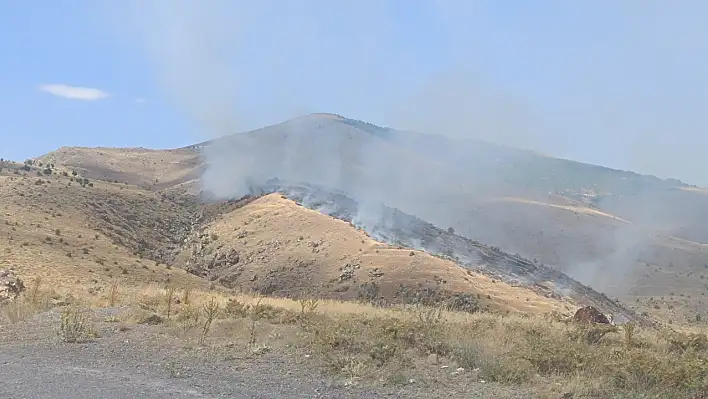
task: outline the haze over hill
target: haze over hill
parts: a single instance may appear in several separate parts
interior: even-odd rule
[[[203,178],[204,188],[218,197],[240,196],[271,178],[319,184],[348,192],[364,204],[354,222],[369,228],[380,222],[377,205],[384,204],[402,209],[440,226],[450,226],[463,235],[554,265],[601,289],[625,290],[623,277],[644,263],[664,262],[672,257],[690,267],[692,262],[704,263],[705,251],[700,244],[707,231],[694,217],[707,209],[708,198],[681,181],[654,177],[542,156],[534,153],[468,139],[464,140],[381,127],[333,115],[312,115],[254,131],[221,138],[202,146],[209,165]],[[659,250],[655,244],[672,235],[688,240],[689,252],[697,251],[698,255],[677,256],[675,244]]]
[[[680,78],[691,76],[702,82],[702,66],[688,73],[665,61],[677,58],[694,67],[703,64],[672,40],[661,41],[668,57],[656,57],[654,34],[690,42],[692,29],[703,30],[696,13],[683,11],[680,30],[657,25],[654,16],[675,15],[657,4],[638,15],[633,5],[617,5],[609,15],[604,8],[571,4],[554,9],[554,18],[530,18],[487,3],[470,7],[441,2],[412,5],[403,23],[392,3],[361,2],[344,6],[314,2],[286,8],[275,2],[197,3],[138,2],[117,9],[118,37],[142,53],[164,95],[196,134],[209,138],[227,136],[253,126],[253,114],[265,112],[283,119],[306,110],[335,110],[352,118],[320,114],[221,139],[203,149],[208,167],[202,178],[203,188],[220,198],[237,197],[270,178],[321,184],[350,193],[363,205],[356,220],[362,227],[380,222],[379,203],[395,207],[440,226],[450,226],[461,234],[563,269],[601,290],[624,295],[646,271],[677,267],[680,278],[704,264],[706,231],[695,216],[705,214],[705,198],[681,182],[619,172],[479,142],[466,137],[620,165],[636,165],[664,176],[676,170],[698,181],[703,175],[685,161],[700,158],[695,148],[668,147],[666,139],[679,134],[699,141],[703,115],[687,105],[676,107],[669,99],[694,97],[697,105],[704,96]],[[380,128],[357,119],[384,121],[423,133]],[[490,35],[490,19],[507,28]],[[684,97],[672,90],[678,87],[686,89]],[[499,49],[486,40],[500,39]],[[645,81],[656,82],[649,92]]]
[[[221,303],[225,312],[214,321],[214,332],[201,332],[200,345],[208,340],[220,354],[239,345],[231,337],[251,337],[245,347],[250,356],[291,348],[288,355],[303,349],[319,362],[334,362],[329,370],[346,371],[331,355],[347,349],[379,369],[393,363],[348,340],[361,335],[351,322],[357,311],[380,312],[362,322],[374,337],[402,336],[407,346],[397,346],[394,353],[417,363],[405,369],[422,373],[443,369],[426,356],[461,361],[464,349],[407,332],[390,315],[414,309],[419,313],[402,313],[422,326],[438,326],[434,311],[439,304],[459,311],[459,330],[440,325],[451,336],[469,343],[469,334],[495,337],[481,357],[525,360],[523,380],[558,377],[558,371],[546,368],[548,354],[568,349],[557,356],[568,361],[570,353],[598,353],[591,370],[609,369],[600,367],[620,349],[631,355],[651,350],[652,359],[670,356],[666,366],[648,371],[652,375],[674,375],[674,367],[685,367],[693,381],[704,377],[703,368],[692,370],[690,350],[669,356],[662,345],[702,345],[702,336],[669,332],[646,338],[628,337],[637,325],[642,333],[678,321],[686,330],[704,326],[706,279],[694,261],[705,258],[702,245],[675,237],[657,235],[623,215],[613,215],[579,194],[588,185],[636,199],[647,193],[669,190],[700,196],[703,190],[677,182],[570,162],[482,142],[450,142],[448,153],[464,145],[458,158],[427,155],[424,134],[386,129],[335,115],[311,115],[258,131],[242,133],[179,149],[161,151],[136,148],[63,148],[22,164],[3,162],[0,166],[0,198],[3,263],[37,286],[46,277],[51,285],[47,307],[88,303],[114,307],[118,286],[123,313],[112,308],[87,312],[101,329],[101,342],[109,346],[127,340],[148,346],[160,341],[163,354],[175,355],[158,337],[174,335],[189,345],[189,312],[194,300],[186,290],[175,300],[173,286],[194,287],[208,321],[209,303]],[[592,240],[602,240],[603,228],[624,234],[656,262],[622,284],[639,289],[625,294],[629,304],[614,300],[566,276],[564,263],[545,265],[484,244],[486,229],[501,233],[508,246],[516,242],[546,257],[597,256]],[[0,325],[0,340],[11,346],[23,339],[43,340],[60,317],[50,311],[10,329]],[[620,327],[569,323],[566,316],[588,303],[613,316]],[[411,209],[439,218],[461,215],[457,223],[483,227],[472,240],[444,224],[435,225],[411,213]],[[334,305],[344,325],[327,318],[315,327],[310,321],[320,300],[326,315]],[[620,371],[595,374],[598,379],[636,367],[634,360],[618,356]],[[540,165],[524,169],[526,186],[514,180],[513,163]],[[629,260],[616,251],[599,260],[617,268]],[[665,390],[687,392],[695,387],[676,377]],[[464,365],[491,373],[493,365],[475,360]],[[143,348],[133,343],[132,349],[112,348],[112,353],[136,355]],[[242,330],[226,330],[245,316],[254,320]],[[464,168],[470,161],[486,168],[481,176]],[[555,168],[565,177],[548,182],[544,174]],[[497,330],[491,327],[492,316],[509,321]],[[449,179],[456,179],[471,190],[457,192]],[[563,378],[579,368],[575,363],[564,367]],[[369,307],[327,300],[366,301]],[[385,347],[378,338],[364,337],[362,341]],[[538,234],[520,237],[517,227]],[[457,376],[467,369],[450,362]],[[471,205],[479,206],[477,213],[464,212]],[[466,151],[480,154],[466,162]],[[258,337],[269,346],[253,346]],[[439,379],[427,391],[438,392]],[[195,361],[193,349],[184,361]],[[589,268],[595,276],[607,271]],[[624,338],[607,335],[620,330]]]
[[[381,205],[391,206],[472,239],[548,264],[599,290],[624,298],[669,294],[675,285],[690,289],[703,289],[702,281],[691,278],[692,272],[701,272],[708,259],[708,247],[700,243],[707,230],[696,216],[708,209],[708,195],[678,180],[659,178],[549,157],[526,151],[470,139],[456,139],[424,133],[386,128],[332,114],[312,114],[250,132],[238,133],[178,150],[163,151],[65,148],[41,158],[74,167],[91,177],[131,182],[148,188],[185,191],[226,199],[256,192],[269,180],[276,178],[285,182],[313,184],[347,193],[360,203],[352,222],[370,231],[387,223]],[[326,213],[328,207],[314,200],[304,202]]]

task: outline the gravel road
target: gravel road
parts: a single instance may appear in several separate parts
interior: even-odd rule
[[[329,392],[326,384],[309,381],[287,375],[282,371],[271,370],[266,374],[259,368],[236,370],[221,367],[217,364],[198,364],[187,369],[179,365],[173,366],[181,369],[185,376],[173,376],[162,358],[151,355],[116,359],[107,354],[104,345],[92,345],[89,350],[60,346],[29,345],[15,348],[1,347],[2,359],[0,363],[0,396],[4,398],[104,398],[108,399],[131,398],[264,398],[365,397],[352,392]]]
[[[59,325],[59,311],[49,311],[18,325],[0,325],[0,398],[26,399],[43,398],[69,399],[90,398],[120,399],[127,398],[294,398],[363,398],[392,397],[411,398],[444,397],[485,398],[491,397],[530,398],[533,394],[503,390],[488,384],[475,386],[445,387],[406,385],[401,387],[373,388],[362,386],[349,386],[324,376],[318,368],[304,361],[298,361],[292,354],[270,353],[250,359],[235,359],[224,353],[225,349],[186,349],[155,332],[155,326],[141,325],[127,331],[119,331],[114,323],[98,323],[101,338],[86,344],[69,344],[58,341],[55,327]],[[101,320],[116,314],[118,309],[95,310],[94,320]]]
[[[379,396],[384,393],[340,388],[314,371],[297,364],[285,355],[270,354],[248,361],[228,361],[218,354],[195,350],[184,350],[155,335],[153,326],[137,326],[130,331],[118,332],[115,323],[98,323],[101,337],[90,343],[70,344],[59,342],[55,328],[60,324],[58,311],[49,311],[18,326],[6,326],[0,330],[0,397],[17,399],[22,398],[103,398],[107,399],[130,398],[322,398],[366,397]],[[120,312],[111,309],[97,311],[94,320],[100,320]]]

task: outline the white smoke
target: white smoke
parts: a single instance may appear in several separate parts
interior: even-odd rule
[[[554,51],[548,41],[561,45],[563,38],[545,36],[542,24],[563,32],[563,21],[547,17],[532,30],[522,27],[535,21],[503,15],[493,6],[483,2],[434,1],[417,3],[404,10],[394,1],[254,1],[138,0],[126,2],[118,14],[131,22],[133,37],[152,62],[155,77],[172,103],[190,119],[200,139],[211,139],[286,120],[304,111],[331,112],[379,123],[460,138],[473,137],[586,160],[596,159],[624,166],[640,165],[647,171],[680,171],[664,165],[684,164],[684,172],[700,169],[685,163],[700,158],[701,145],[682,146],[682,151],[670,152],[668,127],[678,120],[683,131],[704,131],[703,111],[690,113],[664,104],[678,98],[672,88],[677,77],[661,75],[662,53],[689,58],[695,37],[705,37],[705,30],[695,23],[705,7],[689,12],[635,2],[557,4],[559,14],[587,16],[587,28],[607,22],[612,36],[575,34],[584,41]],[[204,189],[220,197],[241,196],[271,178],[329,186],[351,192],[361,203],[355,224],[369,228],[390,222],[382,218],[380,203],[395,206],[444,227],[451,226],[465,235],[490,237],[500,248],[519,248],[518,235],[509,234],[512,216],[500,214],[498,218],[464,214],[481,205],[478,198],[490,193],[499,196],[530,184],[514,166],[523,164],[529,155],[409,133],[383,139],[331,116],[300,119],[213,143],[204,152],[208,168],[202,179]],[[602,244],[600,258],[588,260],[580,250],[571,273],[602,288],[617,276],[627,275],[646,240],[646,232],[623,228]],[[510,47],[524,53],[506,76],[488,68],[488,57],[505,57]],[[408,39],[404,11],[409,12],[407,22],[443,41],[430,43],[425,33]],[[617,60],[630,61],[644,60],[645,70],[629,71]],[[507,28],[493,43],[488,36],[494,21]],[[661,39],[658,32],[683,40],[661,40],[659,53],[652,53],[654,39]],[[682,16],[690,21],[677,33],[668,28]],[[548,83],[548,89],[534,95],[531,82]],[[416,75],[409,66],[425,63],[429,68]],[[642,134],[655,125],[667,130],[648,136]],[[427,48],[425,60],[407,47]],[[561,248],[569,259],[576,248]],[[648,93],[656,85],[664,96]],[[632,27],[624,36],[617,26]],[[636,73],[643,77],[640,83],[630,80]],[[653,221],[653,213],[645,212],[643,219]],[[703,86],[708,78],[696,77]],[[652,161],[660,153],[662,163]],[[529,236],[545,232],[529,231]],[[704,178],[701,171],[692,176]]]

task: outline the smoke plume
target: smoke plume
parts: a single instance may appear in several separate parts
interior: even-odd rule
[[[203,178],[204,189],[222,198],[239,197],[271,178],[322,185],[350,193],[361,203],[356,221],[364,226],[383,223],[377,210],[381,203],[398,208],[469,237],[551,263],[561,263],[583,281],[605,287],[632,269],[649,234],[643,226],[652,226],[654,212],[639,213],[631,228],[618,223],[607,236],[602,229],[572,238],[580,241],[594,234],[603,237],[591,251],[577,247],[559,230],[551,231],[517,220],[513,210],[526,205],[498,209],[490,199],[525,193],[532,201],[549,202],[549,194],[532,189],[542,183],[524,178],[531,168],[547,168],[533,153],[475,142],[476,138],[550,154],[662,174],[681,173],[697,180],[706,178],[674,163],[684,161],[666,150],[665,128],[678,119],[682,129],[694,132],[695,144],[708,144],[698,133],[705,124],[698,111],[665,106],[679,94],[670,85],[679,78],[662,75],[662,68],[672,68],[662,54],[680,56],[694,66],[700,61],[686,54],[694,47],[673,45],[673,39],[660,40],[656,55],[650,44],[658,29],[685,38],[706,33],[694,11],[677,10],[664,19],[660,5],[640,3],[556,3],[555,14],[537,8],[509,13],[490,2],[429,1],[406,4],[390,1],[226,1],[155,0],[132,3],[121,15],[129,17],[134,37],[154,65],[154,75],[169,99],[191,120],[200,140],[219,138],[204,150],[209,167]],[[558,250],[538,247],[538,235],[558,235]],[[379,129],[358,119],[407,130]],[[697,89],[683,93],[696,99],[706,96]],[[622,63],[644,66],[641,71],[629,70]],[[689,158],[701,145],[685,147]],[[675,24],[684,22],[682,32],[671,31]],[[576,42],[568,42],[562,33],[571,32]],[[311,112],[334,112],[330,114],[298,117]],[[274,126],[234,136],[267,124]],[[648,85],[657,88],[659,94],[649,93]],[[519,218],[535,217],[521,211]],[[585,21],[574,27],[569,21]]]

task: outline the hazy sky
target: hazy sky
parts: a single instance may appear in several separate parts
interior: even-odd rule
[[[0,1],[0,157],[22,160],[65,145],[175,147],[233,130],[243,130],[273,123],[307,112],[332,112],[380,124],[422,129],[432,133],[483,138],[583,161],[681,179],[708,186],[707,134],[708,76],[708,3],[696,1],[405,1],[306,1],[226,1],[57,0],[48,2]],[[193,108],[215,106],[231,116],[218,128],[201,120]]]

